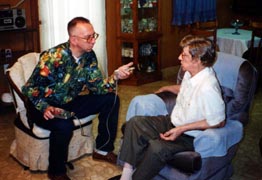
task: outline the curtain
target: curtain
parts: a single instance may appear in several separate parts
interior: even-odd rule
[[[177,26],[191,24],[197,22],[203,22],[216,19],[216,0],[173,0],[173,14],[172,25],[179,25]]]
[[[48,49],[54,46],[67,41],[68,39],[67,27],[67,23],[73,18],[77,16],[82,16],[89,19],[94,27],[95,31],[99,34],[99,38],[97,39],[94,48],[99,62],[106,76],[107,74],[107,62],[106,43],[105,10],[105,0],[38,0],[39,8],[39,18],[41,22],[40,29],[40,39],[41,51]]]

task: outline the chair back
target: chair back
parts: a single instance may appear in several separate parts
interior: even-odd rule
[[[31,75],[39,59],[39,53],[29,53],[21,57],[14,63],[12,67],[10,67],[7,71],[7,76],[8,82],[10,86],[10,90],[14,100],[14,105],[16,109],[17,114],[19,115],[21,120],[27,128],[30,128],[27,118],[26,113],[26,106],[27,98],[22,94],[21,89],[22,87],[27,81]]]
[[[258,66],[261,71],[262,57],[262,22],[251,22],[252,34],[251,42],[250,46],[250,50],[249,59],[252,59],[254,61],[254,65],[258,65]],[[255,44],[255,38],[260,38],[259,43],[257,44]]]
[[[213,41],[216,50],[218,50],[219,49],[217,43],[217,29],[218,25],[217,21],[211,21],[207,22],[197,22],[195,26],[191,30],[191,34],[194,35],[202,37],[209,38]]]
[[[199,29],[217,29],[218,27],[218,21],[216,20],[212,21],[202,22],[196,22],[196,28]]]

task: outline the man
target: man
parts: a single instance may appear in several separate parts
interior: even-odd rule
[[[93,154],[93,159],[104,160],[111,163],[116,163],[116,155],[111,152],[115,149],[113,144],[116,137],[119,107],[119,98],[114,92],[116,85],[118,79],[126,79],[131,73],[128,69],[132,66],[132,62],[118,68],[116,73],[105,79],[103,77],[98,65],[97,59],[94,51],[92,50],[98,36],[89,20],[82,17],[77,17],[68,22],[68,27],[69,41],[59,45],[41,53],[39,62],[28,81],[22,89],[23,92],[30,100],[32,108],[29,113],[36,121],[36,124],[51,131],[50,138],[48,177],[52,180],[61,179],[70,179],[66,174],[66,170],[65,163],[67,162],[68,146],[72,136],[74,125],[72,121],[73,117],[68,120],[58,118],[58,115],[64,111],[74,112],[78,118],[82,118],[92,114],[99,113],[99,122],[98,135],[96,139],[96,148]]]
[[[186,71],[183,79],[181,85],[168,86],[160,90],[170,91],[177,94],[176,104],[172,111],[171,116],[136,116],[127,121],[121,150],[119,159],[124,162],[124,166],[122,175],[111,178],[110,180],[114,180],[118,179],[125,180],[137,180],[152,179],[166,165],[167,161],[171,159],[173,154],[182,151],[190,151],[194,150],[193,143],[194,138],[203,130],[210,128],[214,128],[223,127],[225,123],[225,105],[221,95],[221,91],[213,69],[211,67],[215,61],[216,57],[216,53],[211,41],[207,39],[189,35],[183,38],[179,45],[182,47],[182,52],[179,57],[182,69]]]

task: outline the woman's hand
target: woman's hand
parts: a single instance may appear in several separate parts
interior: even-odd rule
[[[174,94],[178,94],[178,93],[180,89],[180,85],[170,85],[168,86],[164,86],[157,90],[155,93],[160,93],[166,91],[168,91],[174,93]]]
[[[173,141],[177,139],[177,137],[178,137],[184,132],[182,131],[181,131],[179,127],[175,127],[177,128],[172,128],[172,129],[164,133],[160,133],[160,138],[167,141]]]

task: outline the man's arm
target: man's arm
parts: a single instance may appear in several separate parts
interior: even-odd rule
[[[34,105],[36,109],[37,109],[43,113],[45,113],[47,109],[47,108],[51,106],[46,102],[46,98],[50,95],[54,93],[54,90],[52,89],[50,84],[56,84],[54,83],[55,81],[49,77],[54,77],[51,75],[53,72],[54,67],[53,69],[54,60],[48,56],[48,52],[41,54],[39,62],[35,68],[31,76],[26,83],[22,88],[22,91],[25,96],[27,96]],[[44,118],[48,119],[47,117]]]
[[[216,125],[210,126],[207,122],[206,120],[203,120],[195,122],[180,126],[173,128],[170,130],[164,133],[161,133],[160,135],[161,139],[169,141],[173,141],[182,134],[187,131],[194,130],[205,130],[211,128],[219,128],[224,126],[225,124],[225,120]]]

